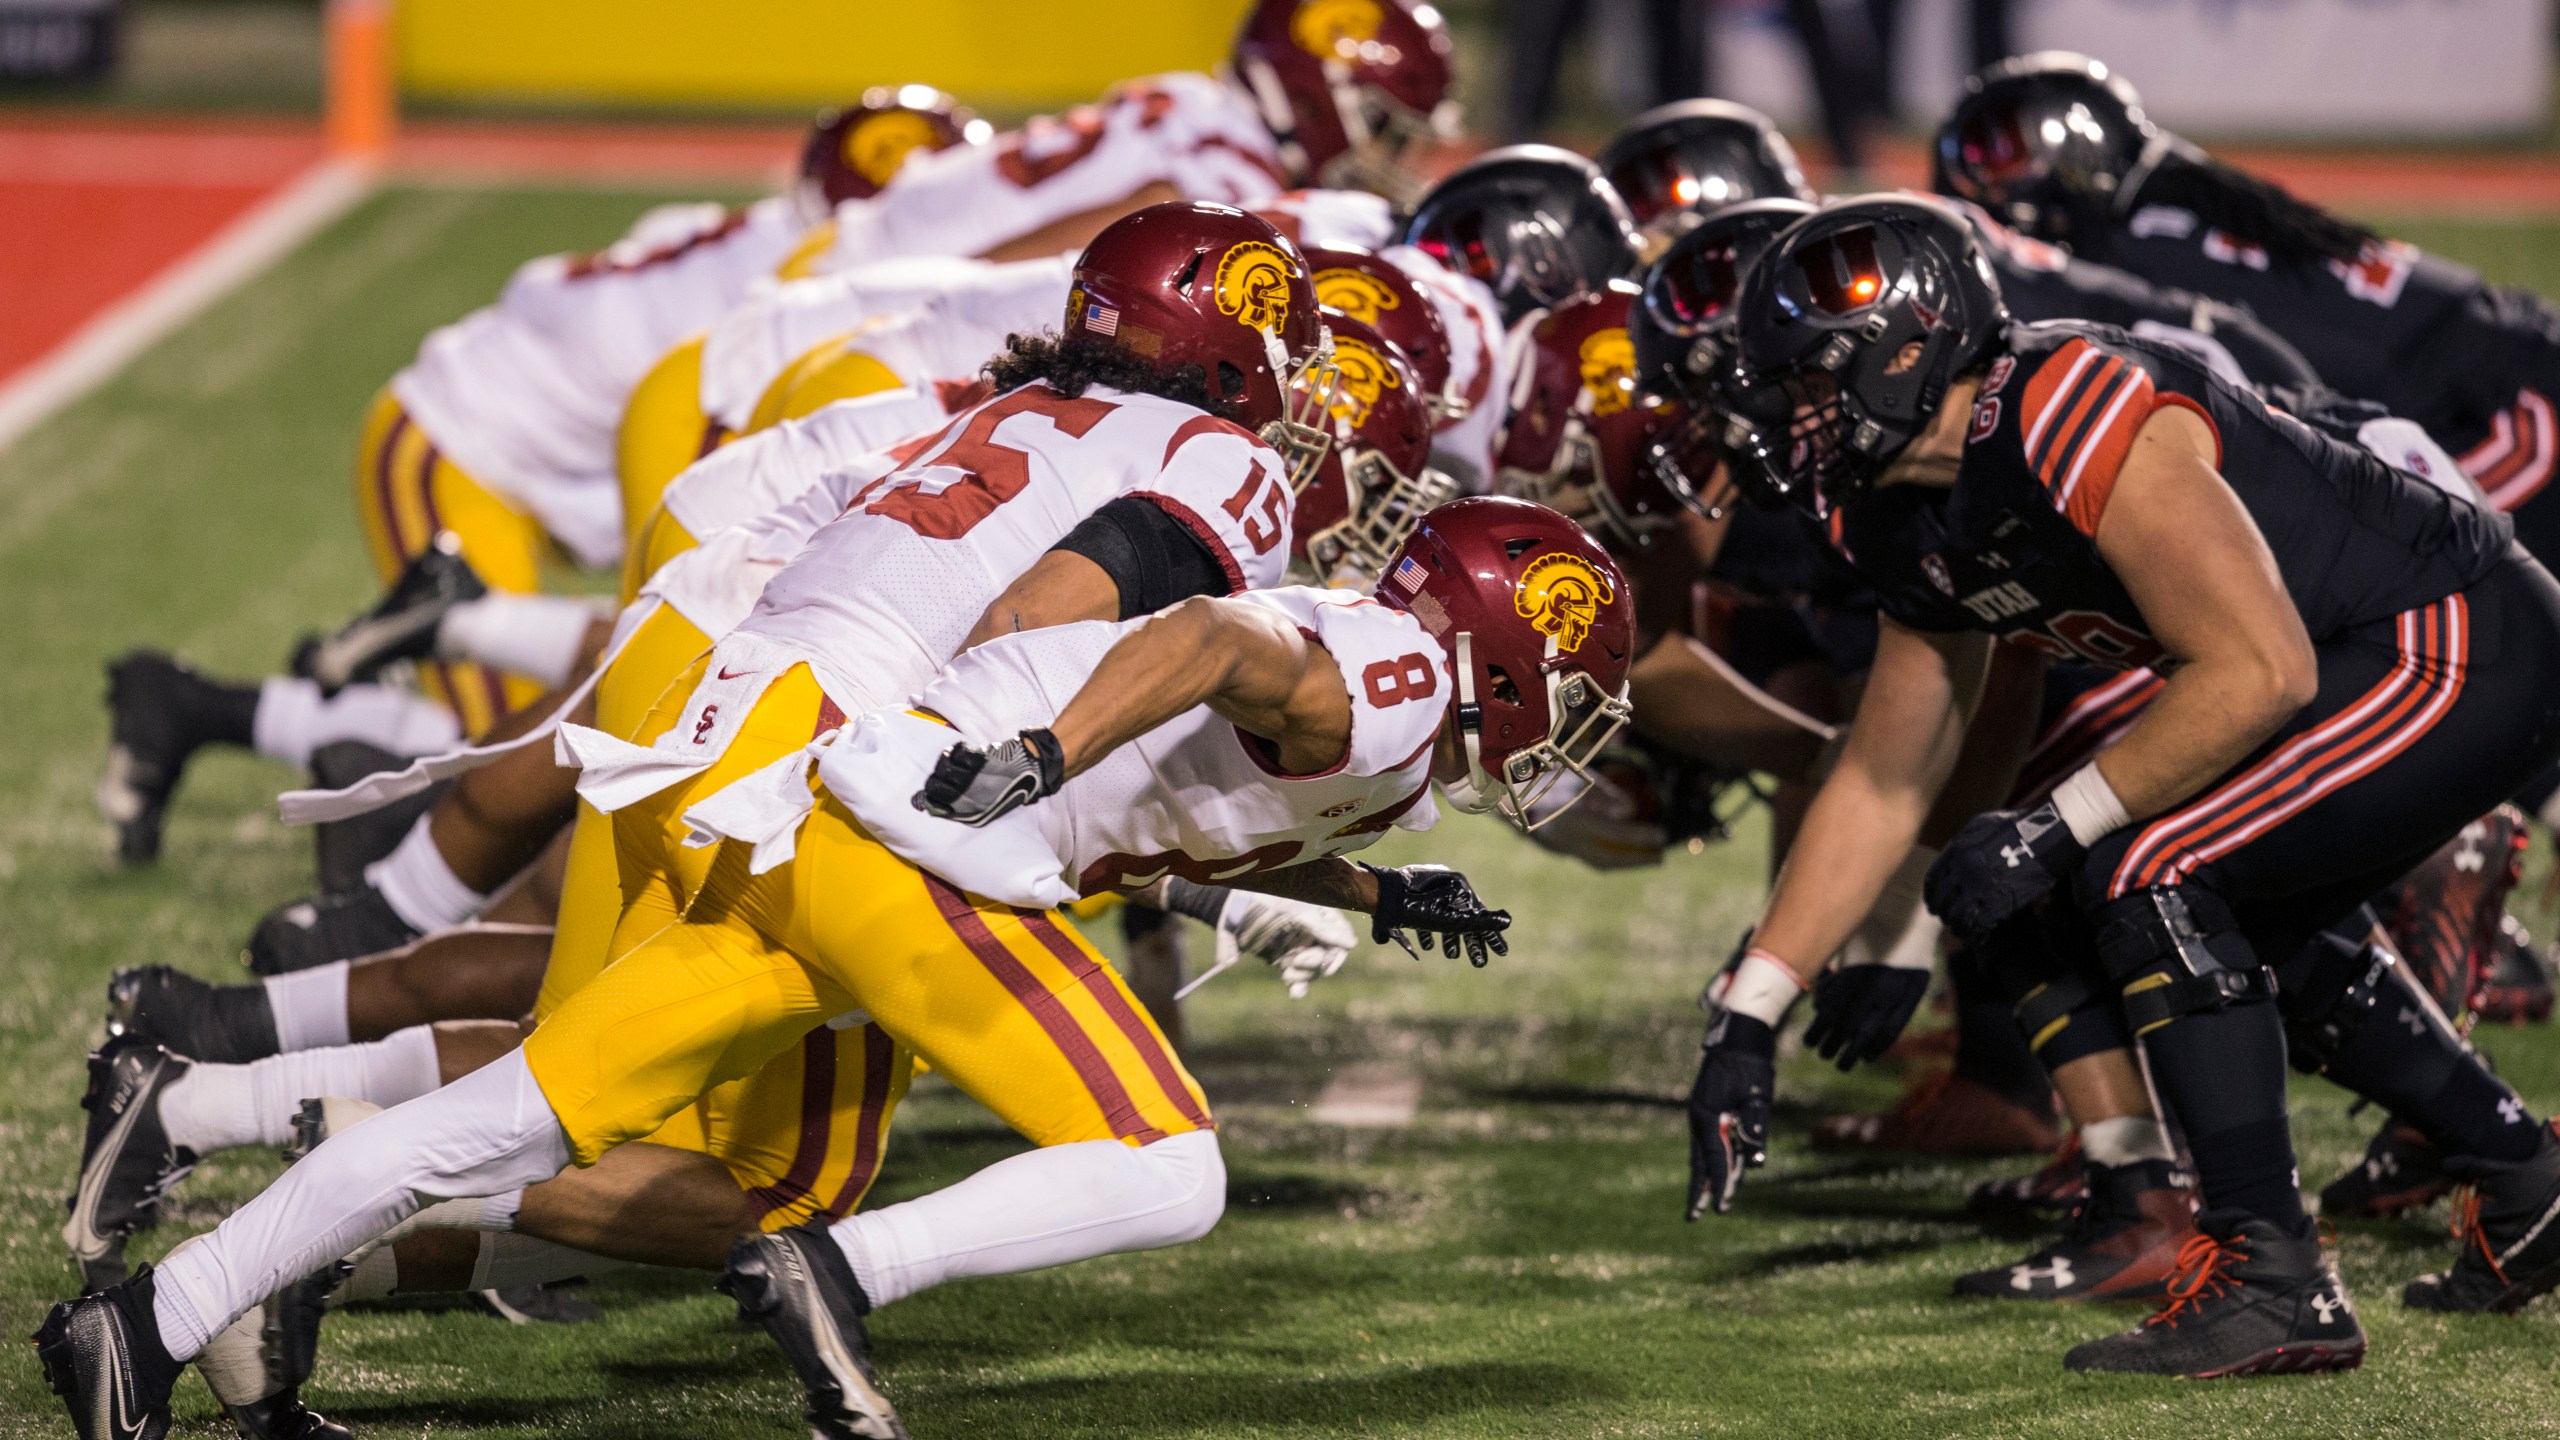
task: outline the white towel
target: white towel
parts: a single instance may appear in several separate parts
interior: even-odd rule
[[[1064,875],[1065,866],[1043,833],[1034,807],[1024,806],[983,827],[970,827],[917,810],[912,802],[939,755],[967,735],[906,711],[882,709],[863,714],[819,755],[819,775],[829,792],[849,809],[877,841],[897,855],[972,894],[1027,909],[1051,909],[1076,898]]]

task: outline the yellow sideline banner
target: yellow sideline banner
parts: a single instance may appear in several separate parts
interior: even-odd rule
[[[871,85],[914,82],[940,86],[968,103],[999,109],[1051,109],[1092,98],[1116,80],[1173,69],[1210,69],[1225,57],[1248,0],[724,0],[401,0],[396,10],[400,83],[408,93],[439,97],[704,104],[840,102]]]

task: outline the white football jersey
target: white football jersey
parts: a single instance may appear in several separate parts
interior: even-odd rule
[[[1150,184],[1165,182],[1186,198],[1251,207],[1282,192],[1278,148],[1248,95],[1208,75],[1177,71],[1119,85],[1096,104],[1033,120],[989,144],[914,154],[878,195],[837,206],[833,246],[810,262],[814,274],[907,254],[976,256],[1062,219],[1125,199]]]
[[[1074,254],[1003,264],[940,256],[905,258],[861,266],[838,273],[765,286],[723,315],[705,336],[699,397],[703,413],[733,432],[744,429],[762,393],[794,360],[821,344],[893,315],[928,307],[958,323],[984,329],[999,326],[1034,330],[1057,327],[1065,308],[1075,258]]]
[[[1497,302],[1483,283],[1450,270],[1421,249],[1398,245],[1381,251],[1382,257],[1395,264],[1433,301],[1451,341],[1451,386],[1468,405],[1467,413],[1436,428],[1432,444],[1433,463],[1457,479],[1469,493],[1482,493],[1492,483],[1494,439],[1504,417],[1509,387],[1506,334]]]
[[[1035,383],[972,407],[935,432],[890,451],[844,505],[770,581],[739,631],[779,643],[809,663],[826,691],[848,715],[904,702],[957,650],[988,604],[1084,518],[1120,495],[1148,498],[1197,535],[1219,561],[1233,591],[1276,584],[1289,557],[1292,499],[1282,458],[1251,433],[1179,402],[1097,386],[1071,400]]]
[[[1396,230],[1392,205],[1383,197],[1364,191],[1315,188],[1292,190],[1253,208],[1300,247],[1352,247],[1376,251],[1392,242]]]
[[[1428,792],[1433,745],[1446,711],[1449,683],[1445,651],[1414,617],[1359,595],[1292,586],[1248,593],[1246,600],[1278,611],[1324,646],[1341,672],[1353,710],[1351,739],[1341,760],[1321,772],[1294,776],[1280,770],[1272,744],[1199,707],[1117,749],[1054,795],[1028,808],[1076,894],[1133,889],[1170,873],[1206,885],[1366,848],[1391,826],[1427,830],[1438,818]],[[918,697],[918,703],[981,744],[1052,724],[1112,646],[1144,622],[1094,622],[999,637],[956,658]],[[989,893],[971,874],[970,828],[942,821],[956,843],[925,867],[967,890]],[[911,793],[922,785],[922,771],[883,789]]]
[[[610,248],[589,256],[545,256],[520,267],[496,303],[430,334],[413,363],[393,378],[390,390],[439,450],[494,493],[529,512],[585,566],[610,567],[622,553],[622,521],[614,442],[625,405],[638,382],[676,342],[714,322],[789,255],[807,228],[792,200],[776,196],[734,213],[712,204],[669,207],[653,212]]]

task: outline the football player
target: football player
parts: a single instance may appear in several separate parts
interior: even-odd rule
[[[1599,166],[1644,233],[1648,263],[1707,213],[1749,200],[1779,198],[1811,202],[1818,198],[1806,181],[1792,146],[1765,115],[1748,107],[1724,100],[1694,99],[1663,105],[1638,116],[1614,136],[1598,157]]]
[[[2265,967],[2320,954],[2324,933],[2560,750],[2560,709],[2547,680],[2560,651],[2560,585],[2516,547],[2499,518],[2273,410],[2181,351],[2070,322],[2012,326],[1971,229],[1938,206],[1885,197],[1835,207],[1786,230],[1744,277],[1732,362],[1705,378],[1742,482],[1811,513],[1877,591],[1886,620],[1859,717],[1729,985],[1692,1093],[1692,1215],[1729,1206],[1742,1171],[1764,1158],[1773,1026],[1902,862],[1965,731],[1993,637],[2107,665],[2166,670],[2162,691],[2122,740],[2032,810],[1989,812],[1965,824],[1928,872],[1928,903],[1958,933],[1977,941],[2051,896],[2069,943],[2049,952],[2089,997],[2053,1023],[2106,1038],[2078,1057],[2141,1089],[2120,1037],[2138,1034],[2193,1154],[2205,1208],[2161,1313],[2140,1329],[2075,1348],[2070,1368],[2195,1375],[2315,1370],[2359,1364],[2365,1336],[2299,1205],[2284,1106],[2285,1029]],[[2333,1076],[2444,1132],[2481,1194],[2453,1268],[2412,1283],[2404,1298],[2425,1309],[2511,1309],[2560,1276],[2560,1141],[2449,1036],[2426,1027],[2353,1024],[2395,987],[2396,970],[2348,948],[2332,962],[2304,964],[2293,1039]]]
[[[1400,238],[1456,273],[1477,280],[1493,294],[1505,326],[1515,326],[1530,314],[1635,273],[1642,263],[1642,243],[1626,205],[1593,162],[1573,152],[1546,145],[1516,145],[1488,151],[1448,175],[1419,200]]]

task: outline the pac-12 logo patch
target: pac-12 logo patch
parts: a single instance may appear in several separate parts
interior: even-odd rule
[[[1291,39],[1303,50],[1321,60],[1356,61],[1362,48],[1374,42],[1385,18],[1379,0],[1302,0],[1290,22]]]
[[[1377,327],[1384,312],[1400,308],[1401,300],[1394,292],[1374,277],[1359,270],[1346,267],[1338,267],[1317,271],[1313,277],[1313,286],[1319,303],[1341,311],[1373,327]]]
[[[1290,299],[1290,281],[1297,269],[1288,256],[1275,247],[1260,241],[1244,241],[1230,248],[1219,261],[1215,279],[1215,296],[1221,311],[1251,328],[1275,334],[1286,324]]]
[[[1629,333],[1624,327],[1610,327],[1594,332],[1579,345],[1578,364],[1583,389],[1594,418],[1623,413],[1632,404],[1635,391],[1635,357]]]
[[[1601,609],[1614,599],[1614,585],[1584,558],[1568,552],[1554,552],[1534,560],[1522,573],[1515,586],[1515,612],[1530,621],[1539,632],[1554,638],[1560,653],[1576,653],[1588,637]]]

